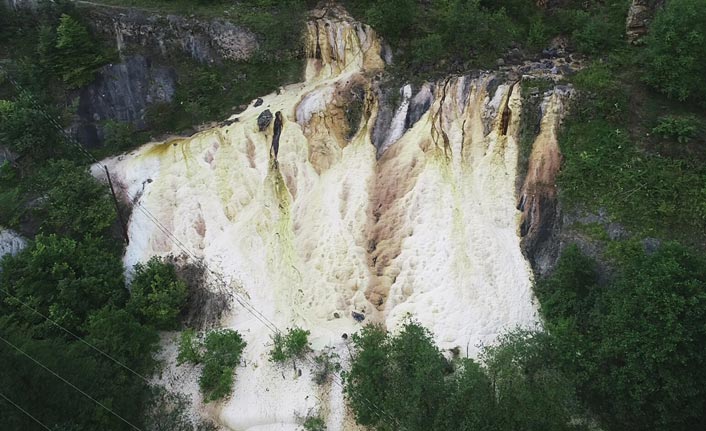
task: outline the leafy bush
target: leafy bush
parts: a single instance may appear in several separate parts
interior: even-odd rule
[[[411,31],[419,16],[420,12],[419,3],[415,0],[387,0],[383,1],[374,1],[360,2],[368,5],[365,11],[365,21],[386,37],[395,42],[404,37]]]
[[[300,358],[310,351],[310,345],[308,338],[310,331],[295,327],[288,330],[286,334],[278,332],[272,336],[273,346],[270,352],[270,360],[274,362],[281,363],[291,359]]]
[[[680,239],[688,237],[694,232],[701,232],[706,221],[706,192],[703,187],[706,176],[706,168],[695,159],[662,157],[654,152],[646,152],[630,134],[636,125],[628,114],[630,84],[618,77],[619,70],[605,63],[595,63],[575,75],[573,80],[579,92],[573,101],[559,138],[560,147],[565,159],[558,179],[560,195],[566,205],[594,211],[602,207],[616,220],[637,232],[649,235],[664,235]]]
[[[592,306],[595,302],[596,296],[599,292],[597,267],[595,261],[582,254],[576,245],[571,245],[562,251],[562,256],[550,278],[539,280],[535,288],[535,292],[540,299],[542,314],[551,321],[566,321],[570,324],[586,327],[593,311]]]
[[[108,120],[103,126],[104,134],[104,145],[116,153],[128,149],[132,146],[135,139],[133,135],[135,132],[134,127],[131,123]]]
[[[419,78],[419,71],[435,73],[439,71],[452,69],[455,71],[471,65],[485,65],[494,60],[508,48],[512,40],[518,33],[518,27],[507,15],[504,8],[483,3],[479,0],[447,0],[426,6],[415,0],[387,0],[374,1],[348,2],[348,7],[377,31],[401,53],[399,57],[404,67],[414,69],[415,78]]]
[[[657,125],[651,131],[665,139],[673,139],[680,143],[686,143],[697,136],[702,126],[695,116],[688,116],[682,117],[670,115],[660,118]]]
[[[549,328],[556,337],[554,343],[561,347],[559,364],[573,375],[579,385],[581,398],[600,416],[607,430],[640,430],[657,429],[686,430],[703,421],[706,414],[706,373],[702,372],[704,360],[698,340],[706,340],[706,290],[706,261],[702,254],[673,243],[665,244],[653,253],[647,254],[639,243],[626,243],[614,248],[612,255],[618,272],[606,289],[594,290],[595,274],[587,273],[572,279],[571,274],[585,272],[582,265],[596,266],[588,258],[571,249],[561,257],[559,270],[547,281],[554,289],[538,288],[539,302],[556,304],[567,297],[573,297],[576,290],[593,290],[594,294],[581,303],[554,313],[551,308],[542,308]],[[577,321],[583,316],[583,325],[567,325],[567,321]]]
[[[23,211],[22,193],[18,183],[17,172],[11,165],[9,161],[5,161],[0,166],[0,226],[12,228],[18,224]]]
[[[42,230],[47,233],[58,233],[78,239],[83,237],[104,235],[116,220],[115,206],[108,194],[108,188],[92,177],[86,168],[65,160],[50,162],[40,170],[34,179],[34,189],[36,193],[45,195],[33,211],[37,215],[43,219]]]
[[[187,285],[177,277],[175,269],[173,265],[155,256],[150,259],[146,264],[139,263],[134,266],[134,277],[130,286],[131,294],[128,308],[145,323],[152,325],[159,329],[167,330],[176,328],[178,324],[178,317],[185,304],[187,296]]]
[[[203,358],[203,355],[201,351],[201,346],[196,338],[196,334],[194,330],[189,328],[180,333],[180,339],[178,348],[177,365],[180,365],[184,363],[197,364],[201,362]]]
[[[41,161],[50,157],[59,157],[67,154],[68,150],[66,143],[52,124],[48,122],[43,112],[36,107],[33,96],[23,95],[12,101],[0,100],[0,145],[5,147],[32,161]],[[54,115],[51,111],[48,115]]]
[[[144,375],[149,374],[153,371],[157,363],[153,356],[158,350],[158,344],[159,338],[157,333],[153,328],[141,325],[127,310],[113,306],[108,306],[90,315],[86,327],[87,335],[86,342],[109,354],[113,358],[124,364],[129,364],[132,369]]]
[[[326,431],[326,426],[325,422],[321,417],[317,416],[308,416],[303,423],[303,427],[305,431]]]
[[[85,26],[69,15],[63,14],[56,29],[56,41],[52,64],[54,69],[62,78],[69,88],[78,88],[90,83],[93,79],[98,68],[107,62],[101,53],[98,45],[92,37]]]
[[[706,68],[706,4],[701,0],[671,0],[656,15],[650,27],[650,32],[646,39],[645,58],[645,80],[652,86],[670,97],[683,101],[689,99],[706,107],[706,87],[703,83],[703,72]]]
[[[223,329],[209,332],[204,339],[204,352],[202,361],[204,365],[199,381],[200,387],[206,402],[219,400],[225,398],[231,393],[234,373],[234,368],[239,364],[241,355],[246,345],[237,331]]]
[[[544,362],[551,350],[547,335],[518,331],[502,338],[499,345],[486,350],[484,355],[485,367],[469,359],[463,359],[451,365],[434,344],[429,332],[418,324],[408,322],[397,336],[391,336],[378,326],[368,326],[353,336],[355,349],[350,371],[345,377],[345,392],[358,423],[379,430],[402,429],[411,431],[488,429],[497,430],[538,429],[566,430],[579,428],[571,423],[577,413],[571,383],[561,371]]]
[[[0,274],[0,285],[20,300],[69,330],[79,334],[84,333],[84,323],[92,313],[106,306],[124,304],[126,293],[124,288],[121,262],[118,256],[105,250],[99,240],[89,239],[80,242],[55,235],[38,235],[32,244],[15,256],[6,255],[2,261],[2,270]],[[8,314],[12,314],[17,321],[32,325],[40,335],[55,334],[59,329],[12,298],[0,293],[0,297],[11,310]]]

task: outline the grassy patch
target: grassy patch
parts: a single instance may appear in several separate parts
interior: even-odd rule
[[[308,338],[311,332],[298,328],[293,328],[288,330],[286,334],[276,333],[272,338],[273,346],[270,352],[270,361],[278,363],[283,363],[287,361],[302,357],[311,350]]]
[[[198,339],[195,332],[191,329],[186,329],[180,336],[177,361],[178,364],[189,363],[194,365],[203,364],[199,382],[200,389],[206,402],[221,400],[229,396],[232,390],[235,368],[240,362],[246,343],[237,331],[226,329],[215,330],[208,333],[202,340]]]
[[[592,212],[604,207],[613,219],[623,224],[638,235],[655,236],[677,239],[693,244],[703,241],[702,234],[706,226],[706,168],[700,160],[706,149],[693,149],[702,156],[692,157],[674,157],[684,145],[678,142],[678,137],[671,137],[667,152],[655,151],[655,137],[649,134],[658,122],[659,106],[670,108],[673,102],[664,102],[663,97],[646,88],[633,78],[639,73],[639,65],[634,60],[634,51],[615,52],[610,62],[597,62],[571,79],[579,91],[560,137],[560,144],[565,160],[559,180],[561,196],[565,204]],[[683,104],[672,111],[689,117],[693,123],[699,123],[703,114]],[[688,132],[695,143],[699,141],[698,130],[681,127],[677,132],[681,136]],[[671,110],[661,110],[662,116]]]

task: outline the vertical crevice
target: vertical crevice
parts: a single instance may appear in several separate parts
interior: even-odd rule
[[[439,144],[439,137],[440,135],[443,142],[443,148],[445,156],[449,157],[449,153],[451,152],[450,141],[443,127],[443,108],[447,93],[447,89],[450,82],[450,78],[447,78],[444,83],[438,109],[432,119],[432,128],[431,133],[434,143],[438,148]],[[437,126],[437,121],[438,123],[438,129]]]
[[[512,113],[509,102],[515,87],[517,81],[512,83],[505,99],[503,109],[501,115],[501,119],[500,136],[506,136],[510,122]]]
[[[279,142],[283,124],[282,116],[281,111],[277,111],[275,115],[275,119],[273,129],[273,135],[271,149],[274,155],[274,159],[276,162],[279,148]]]

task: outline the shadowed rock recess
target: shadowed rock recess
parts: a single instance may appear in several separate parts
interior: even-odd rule
[[[555,88],[542,95],[540,129],[532,147],[525,178],[518,178],[519,136],[523,100],[521,89],[531,75],[510,80],[490,72],[402,88],[396,106],[389,106],[375,78],[384,68],[379,40],[372,28],[354,21],[342,10],[332,9],[308,24],[306,80],[264,97],[223,125],[184,139],[148,144],[133,152],[104,161],[126,200],[143,205],[163,226],[156,226],[144,211],[133,211],[129,225],[130,242],[124,261],[128,267],[153,255],[184,254],[165,229],[225,279],[225,284],[211,276],[211,289],[239,294],[280,328],[298,326],[310,330],[315,351],[328,346],[347,359],[346,336],[369,322],[380,322],[393,331],[410,315],[432,331],[441,349],[457,349],[472,356],[505,329],[517,326],[534,327],[539,320],[532,290],[533,271],[525,252],[541,250],[553,223],[558,220],[554,179],[561,160],[555,136],[571,89]],[[163,381],[174,389],[193,394],[197,408],[227,428],[241,430],[298,430],[298,418],[313,410],[325,417],[329,430],[359,429],[347,410],[339,384],[315,385],[308,363],[299,364],[302,374],[275,366],[267,360],[269,332],[265,324],[236,302],[222,316],[220,326],[238,329],[248,343],[243,366],[238,368],[233,397],[219,404],[201,405],[194,373],[177,373],[172,353]],[[277,121],[257,121],[267,109]]]

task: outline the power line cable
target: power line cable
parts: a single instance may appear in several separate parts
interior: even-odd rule
[[[11,404],[38,424],[48,431],[52,430],[38,419],[12,400],[2,393],[0,391],[0,397],[4,398],[7,402]]]
[[[0,339],[1,340],[38,365],[86,397],[104,409],[109,412],[134,429],[138,431],[142,431],[142,430],[120,415],[78,387],[46,366],[23,350],[1,336]]]
[[[147,378],[99,348],[88,342],[83,338],[63,326],[26,303],[0,286],[0,291],[1,291],[24,306],[62,330],[104,356],[149,384],[151,383]]]

